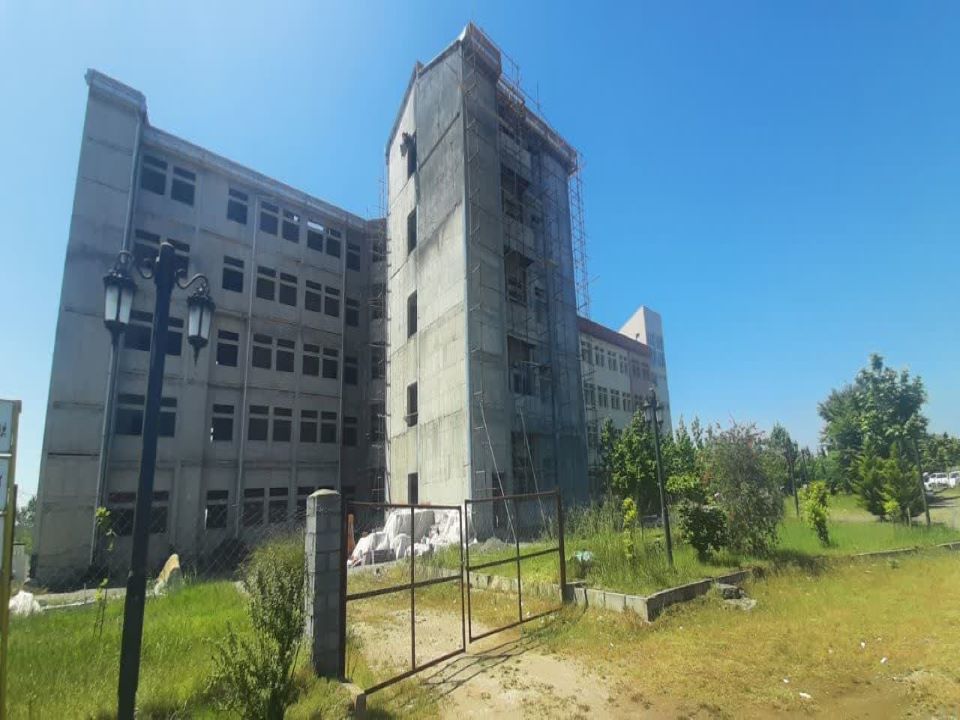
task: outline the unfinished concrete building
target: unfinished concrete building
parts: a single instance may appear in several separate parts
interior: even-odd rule
[[[172,549],[200,563],[224,546],[253,542],[272,528],[295,522],[308,492],[325,486],[361,500],[455,504],[467,499],[558,488],[568,504],[589,497],[584,382],[596,369],[580,362],[581,335],[616,336],[655,367],[657,323],[644,314],[618,333],[577,317],[588,314],[579,155],[541,116],[519,88],[511,62],[472,24],[432,62],[416,65],[386,145],[387,219],[364,219],[151,126],[143,94],[92,70],[87,75],[89,92],[59,310],[40,476],[34,574],[44,584],[66,584],[100,561],[94,526],[97,507],[109,508],[117,538],[110,560],[118,569],[126,566],[136,493],[153,301],[152,284],[140,281],[131,324],[114,356],[102,319],[103,275],[123,248],[142,262],[154,256],[162,239],[173,241],[185,270],[207,274],[217,306],[210,344],[195,363],[183,350],[185,296],[175,295],[171,314],[150,545],[151,563],[160,563]]]
[[[152,283],[140,279],[130,324],[114,356],[103,323],[103,276],[123,248],[141,262],[156,255],[161,239],[173,241],[184,270],[207,274],[217,305],[209,346],[195,360],[184,348],[185,293],[174,294],[169,328],[150,544],[150,563],[161,563],[172,549],[189,558],[213,557],[220,544],[254,539],[270,528],[294,522],[309,493],[320,487],[341,489],[347,497],[383,498],[385,472],[383,450],[385,252],[382,221],[363,219],[149,125],[144,95],[95,71],[87,72],[89,91],[58,317],[40,475],[34,574],[42,584],[67,584],[95,561],[126,567],[137,486],[154,291]],[[116,539],[113,552],[98,558],[94,527],[95,509],[108,507]]]
[[[582,251],[577,152],[536,113],[509,73],[508,60],[480,30],[470,24],[458,39],[427,65],[417,63],[387,143],[389,268],[388,453],[390,496],[394,501],[458,503],[466,499],[559,488],[570,502],[588,493],[586,448],[577,320],[576,257]]]

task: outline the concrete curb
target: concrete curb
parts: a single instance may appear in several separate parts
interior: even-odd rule
[[[910,554],[914,554],[933,549],[941,549],[953,551],[960,551],[960,542],[949,542],[940,544],[928,546],[917,546],[892,550],[876,551],[856,554],[850,557],[861,559],[869,559],[891,557]]]

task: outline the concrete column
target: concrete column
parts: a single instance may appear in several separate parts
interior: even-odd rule
[[[305,542],[306,564],[305,621],[305,634],[312,643],[312,665],[318,676],[342,680],[344,666],[345,619],[341,604],[344,593],[346,560],[343,545],[341,494],[331,490],[319,490],[308,497],[307,504]]]

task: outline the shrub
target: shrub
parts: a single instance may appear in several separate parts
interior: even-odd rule
[[[828,489],[825,482],[818,480],[812,482],[800,490],[801,513],[804,520],[816,533],[822,545],[829,546],[829,536],[827,524],[828,518]]]
[[[735,551],[756,556],[766,556],[777,542],[777,526],[783,515],[783,500],[778,483],[765,472],[760,450],[760,436],[752,426],[734,424],[731,428],[716,435],[707,448],[707,470],[717,494],[717,501],[726,516],[729,546]]]
[[[671,499],[675,501],[688,501],[699,504],[705,503],[706,499],[706,493],[700,478],[695,473],[680,473],[682,474],[672,475],[667,479],[666,486],[667,491]]]
[[[226,640],[217,646],[212,684],[213,694],[224,709],[239,712],[243,717],[280,720],[295,697],[295,687],[293,673],[303,632],[305,565],[303,544],[298,538],[270,543],[256,550],[246,563],[243,584],[249,595],[248,610],[254,635],[239,634],[230,627]]]
[[[681,538],[695,549],[700,560],[705,560],[710,552],[720,550],[726,543],[727,530],[726,525],[726,518],[722,510],[717,506],[688,501],[683,501],[677,505],[677,512],[680,534]]]
[[[637,523],[638,515],[636,504],[632,498],[625,498],[622,503],[623,520],[622,541],[624,554],[628,560],[632,560],[635,556],[635,548],[633,536],[633,530]]]

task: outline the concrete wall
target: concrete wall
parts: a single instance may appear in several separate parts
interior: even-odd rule
[[[463,187],[463,137],[459,87],[460,67],[459,56],[450,53],[417,77],[407,97],[396,133],[388,146],[388,232],[391,263],[389,279],[389,314],[388,413],[391,501],[407,502],[408,474],[418,473],[419,501],[451,504],[463,499],[468,468],[466,391],[465,286]],[[401,154],[402,134],[416,134],[417,171],[407,176],[407,159]],[[407,387],[417,382],[418,412],[416,425],[407,422]],[[417,333],[407,337],[407,302],[413,291],[417,293]],[[409,253],[407,245],[407,217],[417,208],[417,246]]]
[[[287,517],[292,519],[309,492],[323,486],[342,490],[346,496],[368,497],[370,469],[384,463],[368,442],[372,398],[383,395],[383,380],[371,381],[370,341],[384,330],[369,321],[370,272],[383,274],[383,264],[372,261],[372,244],[383,232],[377,223],[364,220],[144,124],[138,149],[135,130],[142,106],[109,92],[114,82],[95,73],[92,78],[58,320],[39,494],[37,571],[41,580],[57,581],[85,570],[89,560],[109,357],[109,337],[102,324],[102,278],[122,245],[132,172],[137,154],[167,162],[164,195],[142,188],[138,169],[129,232],[130,248],[148,244],[139,235],[145,233],[187,244],[188,271],[207,274],[217,306],[209,345],[195,363],[183,330],[180,355],[167,355],[163,396],[176,402],[175,434],[159,440],[155,492],[166,493],[167,529],[151,537],[150,562],[159,565],[172,549],[188,558],[211,553],[221,542],[237,535],[251,542],[264,535],[270,489],[286,491]],[[113,434],[107,478],[99,503],[120,512],[133,506],[129,495],[137,490],[141,436]],[[149,352],[128,347],[125,340],[119,350],[116,396],[145,394]],[[271,433],[266,441],[246,439],[250,405],[290,410],[291,440],[273,440]],[[336,412],[336,442],[300,442],[301,413]],[[274,270],[275,292],[279,292],[282,273],[296,278],[295,306],[255,296],[260,266]],[[302,370],[308,344],[337,352],[337,378],[309,375]],[[306,281],[339,290],[337,316],[305,309]],[[259,229],[259,215],[266,202],[279,207],[281,229],[284,210],[292,213],[296,241]],[[264,524],[245,528],[241,515],[245,489],[263,489]],[[206,528],[207,493],[228,492],[226,528]],[[213,441],[210,433],[214,404],[234,407],[232,438]],[[195,174],[194,203],[181,203],[171,196],[175,167]],[[239,335],[236,368],[217,362],[218,333],[222,330]],[[252,367],[251,356],[255,333],[272,338],[271,369]],[[221,283],[227,257],[242,261],[243,291],[233,292]],[[339,257],[307,246],[308,220],[324,226],[326,247],[339,246]],[[247,223],[227,218],[229,190],[247,194]],[[151,313],[155,297],[151,282],[138,278],[134,310]],[[276,366],[277,339],[294,343],[293,372],[280,372]],[[119,569],[128,563],[130,537],[122,536],[105,560]],[[186,293],[177,291],[170,316],[186,320]],[[356,361],[357,384],[345,385],[345,360]],[[355,420],[356,445],[343,445],[346,420]],[[346,326],[348,300],[358,313],[357,326]],[[359,253],[359,269],[346,267],[350,250]]]
[[[662,318],[659,313],[642,305],[621,328],[619,332],[629,337],[647,345],[651,348],[650,369],[653,382],[659,399],[663,406],[663,427],[666,432],[672,431],[672,414],[670,408],[670,400],[665,353]]]

